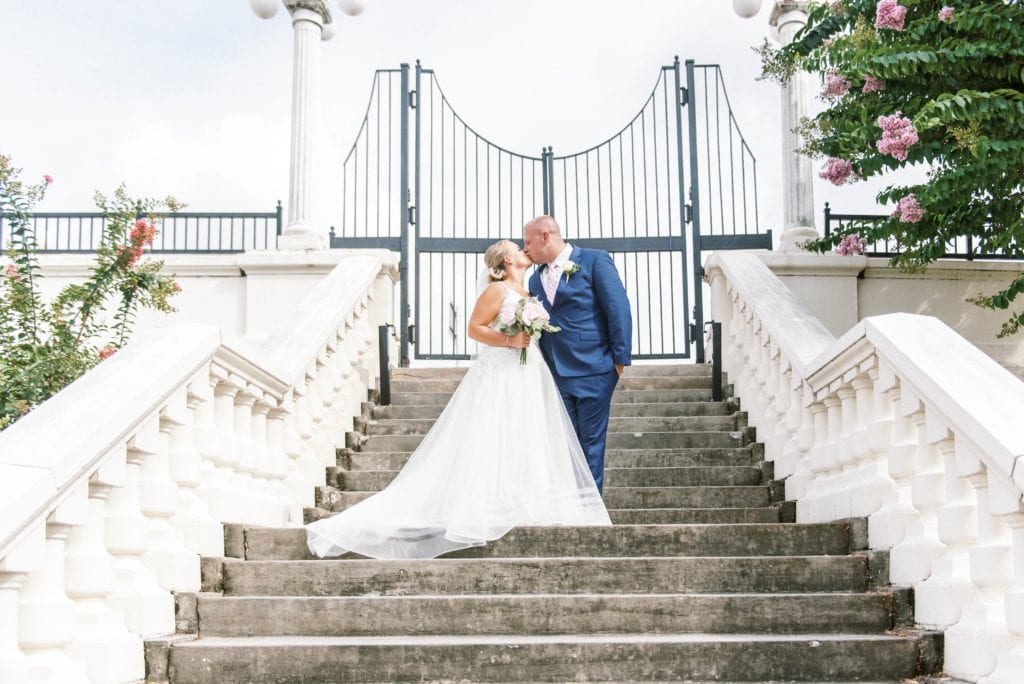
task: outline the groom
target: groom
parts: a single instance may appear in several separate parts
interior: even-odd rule
[[[584,452],[599,492],[603,486],[604,456],[612,393],[625,366],[629,366],[632,339],[630,305],[621,279],[609,254],[598,250],[584,249],[565,243],[555,220],[549,216],[540,216],[527,223],[523,231],[523,251],[538,267],[529,280],[529,291],[543,302],[550,314],[550,323],[561,328],[560,332],[541,336],[540,343],[542,353],[553,375]]]

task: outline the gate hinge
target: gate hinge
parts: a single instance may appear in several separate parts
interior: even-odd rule
[[[416,225],[416,209],[415,205],[410,205],[408,208],[408,221],[409,225]]]
[[[412,110],[418,108],[418,91],[414,89],[414,90],[409,91],[409,105]]]
[[[692,222],[692,204],[684,204],[684,222],[688,224]]]
[[[680,105],[685,107],[688,103],[688,91],[686,87],[680,87]]]

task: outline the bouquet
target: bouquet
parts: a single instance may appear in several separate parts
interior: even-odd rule
[[[539,338],[543,332],[557,332],[561,329],[549,323],[550,316],[545,308],[535,296],[528,298],[521,298],[512,304],[506,303],[499,312],[497,329],[502,333],[510,335],[526,332],[533,337]],[[527,358],[527,348],[522,348],[520,356],[521,364],[526,364]]]

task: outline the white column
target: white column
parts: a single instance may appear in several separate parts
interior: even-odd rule
[[[782,89],[782,120],[783,192],[784,228],[781,239],[780,250],[784,252],[800,251],[799,245],[808,240],[818,238],[818,233],[814,226],[813,174],[810,158],[795,151],[803,145],[802,138],[793,132],[802,119],[809,115],[807,74],[799,70]],[[778,38],[782,45],[789,44],[798,30],[805,26],[807,21],[808,1],[775,1],[769,24],[778,29]]]
[[[328,247],[328,232],[314,221],[314,200],[316,193],[316,153],[319,141],[320,91],[320,46],[324,24],[330,22],[330,14],[324,0],[285,0],[285,5],[291,15],[294,35],[292,118],[288,213],[287,224],[279,241],[279,250],[322,250]]]

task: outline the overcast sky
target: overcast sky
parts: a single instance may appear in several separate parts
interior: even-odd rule
[[[197,211],[271,211],[277,198],[287,199],[292,55],[292,30],[284,8],[271,21],[256,18],[245,0],[0,0],[0,63],[4,64],[3,105],[0,109],[0,152],[12,155],[29,180],[48,172],[56,180],[40,210],[91,210],[94,190],[110,192],[123,180],[135,196],[175,195]],[[755,18],[744,20],[733,14],[729,0],[366,0],[366,13],[353,19],[336,11],[337,36],[322,45],[323,126],[318,220],[331,223],[340,211],[335,195],[342,157],[351,144],[364,111],[374,69],[418,60],[435,70],[449,100],[466,121],[486,137],[512,151],[537,155],[544,144],[563,154],[589,147],[618,130],[635,115],[656,81],[659,67],[679,58],[721,64],[738,121],[758,159],[761,225],[781,232],[780,99],[777,85],[757,80],[760,59],[750,50],[767,36],[770,0]],[[830,200],[835,211],[872,211],[874,190],[862,185],[838,189],[816,179],[815,214]]]

